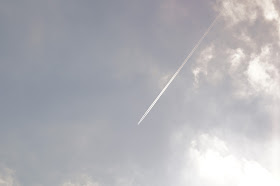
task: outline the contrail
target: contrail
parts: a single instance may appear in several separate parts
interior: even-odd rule
[[[169,81],[156,98],[144,114],[140,120],[139,119],[138,125],[142,122],[147,115],[156,103],[164,92],[165,92],[168,87],[176,77],[186,63],[192,55],[196,50],[200,44],[209,32],[214,25],[217,20],[219,16],[219,14],[214,20],[206,31],[195,46],[189,54],[181,65],[171,78]]]

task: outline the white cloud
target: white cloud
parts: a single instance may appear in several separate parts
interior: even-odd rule
[[[69,181],[65,181],[65,182],[60,185],[62,186],[100,186],[100,184],[96,182],[94,182],[90,176],[86,175],[82,175],[77,178]]]
[[[266,20],[272,21],[273,20],[277,20],[279,18],[279,14],[276,9],[275,6],[275,0],[255,0],[255,2],[258,6],[259,7],[262,9],[263,15],[264,16]]]
[[[214,57],[214,45],[209,45],[211,46],[206,47],[200,54],[197,61],[195,66],[192,70],[192,72],[194,76],[195,79],[194,84],[195,87],[198,87],[199,83],[199,78],[201,74],[207,76],[208,72],[208,64]]]
[[[262,14],[265,19],[269,21],[276,20],[279,18],[279,14],[276,8],[275,7],[275,0],[217,0],[218,7],[217,9],[221,11],[222,16],[227,20],[229,25],[233,25],[238,23],[242,21],[248,21],[252,22],[256,20],[258,12],[258,10],[261,10]]]
[[[250,2],[251,1],[243,0],[217,0],[218,7],[215,9],[218,9],[219,13],[220,11],[223,18],[224,18],[229,26],[232,26],[239,23],[243,21],[248,21],[251,23],[252,23],[256,20],[257,16],[257,11],[255,7],[255,4]]]
[[[273,98],[280,99],[280,76],[278,67],[275,58],[275,54],[272,47],[270,45],[262,46],[261,52],[257,53],[246,54],[242,48],[239,48],[234,50],[228,49],[227,53],[228,57],[228,61],[230,65],[227,70],[230,76],[231,76],[232,84],[234,88],[233,93],[236,97],[241,98],[249,98],[249,96],[260,96],[264,98]]]
[[[204,76],[210,84],[218,84],[225,76],[229,75],[231,79],[231,83],[233,88],[233,95],[239,98],[248,98],[251,96],[260,96],[264,98],[280,98],[280,78],[279,65],[277,59],[279,56],[277,53],[277,47],[272,44],[268,44],[261,46],[250,48],[249,49],[242,44],[238,44],[238,48],[233,49],[228,46],[223,46],[223,48],[217,47],[220,45],[215,45],[215,63],[209,64],[209,63],[214,57],[214,47],[210,46],[203,50],[198,59],[192,71],[194,78],[194,85],[197,89],[203,74]],[[253,43],[252,39],[250,43]]]
[[[274,0],[217,0],[217,4],[215,8],[218,12],[221,12],[221,14],[225,21],[227,26],[233,26],[238,24],[242,22],[246,22],[248,24],[252,24],[258,19],[259,19],[261,15],[266,21],[271,23],[276,29],[276,38],[278,34],[278,39],[280,39],[280,14],[276,7],[276,1]]]
[[[235,49],[236,50],[229,49],[228,52],[230,56],[230,57],[229,61],[231,65],[230,68],[230,72],[232,72],[232,73],[236,71],[239,66],[240,66],[242,62],[245,58],[245,55],[243,49],[239,48]]]
[[[201,73],[201,69],[198,67],[197,67],[193,69],[192,72],[194,76],[194,86],[197,87],[198,87],[199,83],[199,74]]]
[[[230,186],[246,186],[251,185],[260,186],[264,185],[271,186],[275,186],[280,184],[273,175],[265,168],[259,163],[253,160],[249,160],[241,156],[238,156],[231,152],[226,142],[214,136],[211,136],[207,134],[204,134],[195,139],[191,143],[191,145],[187,155],[188,163],[183,171],[183,177],[186,177],[186,183],[190,182],[194,185],[203,185],[205,184],[215,186],[225,185]],[[191,179],[188,175],[190,174],[189,169],[191,165],[194,171],[192,174]]]
[[[0,186],[18,186],[18,184],[14,176],[14,172],[10,169],[5,168],[5,170],[4,168],[1,172],[0,170]]]
[[[263,93],[269,96],[271,96],[279,98],[280,96],[280,76],[278,71],[276,67],[273,63],[272,60],[271,48],[268,46],[264,47],[263,46],[261,53],[258,55],[254,55],[251,57],[251,61],[249,63],[248,69],[246,72],[247,77],[249,83],[255,92],[256,93]]]

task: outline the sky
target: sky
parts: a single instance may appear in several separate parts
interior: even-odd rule
[[[0,136],[0,186],[201,186],[235,186],[262,185],[273,186],[280,185],[280,50],[280,2],[276,0],[121,0],[114,1],[102,0],[24,0],[5,0],[0,2]],[[212,29],[175,79],[140,125],[136,124],[184,60],[218,14],[220,16]]]

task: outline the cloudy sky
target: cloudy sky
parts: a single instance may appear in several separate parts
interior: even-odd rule
[[[280,185],[280,1],[276,0],[93,0],[2,0],[0,4],[0,148],[0,186],[193,186],[237,186],[260,185],[273,186]],[[136,125],[140,118],[180,65],[215,18],[219,13],[221,15],[210,32],[180,73],[141,124]]]

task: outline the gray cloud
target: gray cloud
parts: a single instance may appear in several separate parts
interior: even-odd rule
[[[274,166],[279,162],[279,85],[279,53],[279,9],[276,2],[258,0],[254,3],[247,1],[153,1],[64,1],[12,1],[0,3],[1,24],[0,77],[1,92],[0,97],[0,167],[8,167],[13,173],[0,173],[0,181],[23,185],[90,185],[107,186],[183,185],[187,184],[195,186],[201,178],[197,171],[206,161],[199,160],[204,157],[210,159],[207,152],[211,151],[228,166],[226,159],[235,159],[230,164],[250,168],[252,164],[258,166],[260,174],[279,179],[279,168]],[[217,9],[222,10],[223,19],[218,23],[169,89],[147,117],[142,126],[137,126],[138,119],[178,67],[215,16]],[[227,145],[226,157],[215,145],[215,139]],[[193,71],[200,68],[198,81],[194,78]],[[191,157],[189,152],[195,152],[197,156]],[[201,139],[203,135],[207,136],[206,142]],[[201,147],[191,142],[201,143]],[[211,184],[207,177],[205,183]],[[237,168],[238,175],[241,169]]]

